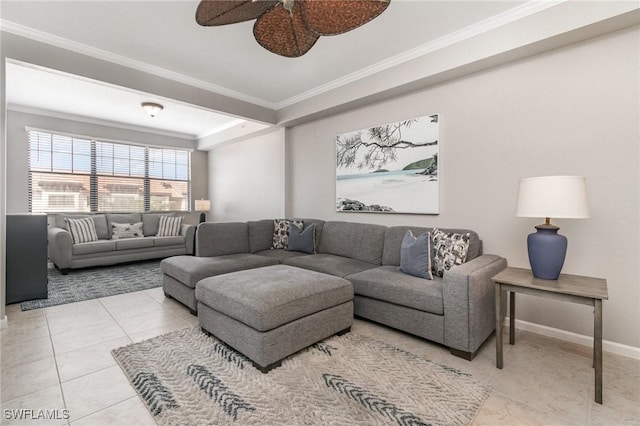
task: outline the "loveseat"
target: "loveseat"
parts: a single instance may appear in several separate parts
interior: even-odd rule
[[[471,360],[495,327],[494,283],[490,279],[507,266],[506,260],[500,256],[482,253],[482,243],[475,231],[461,229],[442,229],[449,234],[464,235],[468,244],[464,262],[429,280],[404,273],[400,268],[402,242],[409,229],[415,235],[434,231],[430,228],[399,226],[389,227],[371,224],[301,219],[305,230],[313,225],[315,241],[311,253],[285,249],[274,249],[274,220],[199,224],[196,236],[196,256],[176,256],[162,261],[163,287],[166,296],[176,299],[195,312],[197,308],[196,289],[199,281],[209,277],[247,269],[283,264],[316,271],[344,278],[353,283],[355,315],[402,330],[449,347],[452,354]]]
[[[71,269],[102,265],[107,265],[179,255],[188,255],[193,254],[195,225],[180,224],[173,236],[157,236],[160,223],[161,216],[174,217],[174,214],[140,213],[107,213],[105,214],[54,214],[49,216],[48,241],[49,258],[64,275]],[[64,219],[81,219],[90,217],[95,227],[96,241],[76,242],[69,229],[69,223]],[[111,230],[119,224],[142,224],[142,235],[134,234],[127,238],[115,239]]]

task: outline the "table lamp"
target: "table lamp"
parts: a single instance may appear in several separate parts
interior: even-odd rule
[[[550,224],[550,217],[559,218],[584,219],[589,217],[586,189],[586,178],[576,176],[546,176],[521,179],[519,183],[516,210],[516,217],[534,217],[545,218],[545,223],[535,227],[537,232],[529,234],[527,241],[529,260],[534,277],[549,280],[556,280],[559,276],[564,263],[567,247],[567,240],[565,236],[558,234],[559,227]]]
[[[202,223],[206,221],[206,213],[204,212],[210,211],[211,207],[211,201],[209,200],[202,199],[198,200],[195,200],[195,210],[200,212],[199,224],[200,223]]]

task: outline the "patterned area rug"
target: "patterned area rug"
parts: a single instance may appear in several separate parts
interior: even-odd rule
[[[198,328],[188,328],[113,350],[112,353],[159,425],[406,425],[469,425],[492,389],[468,375],[381,342],[353,333],[331,337],[287,358],[280,367],[264,374],[255,368],[248,359],[214,338],[206,335]]]
[[[23,311],[98,298],[158,287],[162,285],[162,273],[160,269],[160,260],[147,261],[110,266],[72,270],[66,275],[62,275],[58,269],[49,269],[48,276],[48,299],[39,299],[22,302],[21,307]]]

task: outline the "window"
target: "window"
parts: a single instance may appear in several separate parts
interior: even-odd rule
[[[74,137],[28,130],[29,150],[29,203],[31,212],[101,212],[189,211],[190,203],[190,151],[184,150],[168,149],[101,141],[88,138]]]

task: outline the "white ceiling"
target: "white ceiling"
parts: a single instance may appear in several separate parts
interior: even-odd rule
[[[341,86],[383,72],[428,52],[442,52],[459,41],[481,36],[493,29],[507,26],[516,19],[567,3],[561,0],[527,2],[512,0],[487,1],[483,0],[392,0],[387,10],[376,19],[357,29],[341,35],[321,38],[307,54],[299,58],[284,58],[266,51],[253,39],[251,22],[215,27],[199,27],[194,18],[198,0],[164,1],[57,1],[1,0],[0,5],[0,23],[4,31],[126,66],[275,111],[279,111],[304,100],[312,99]],[[7,98],[9,105],[48,110],[175,132],[197,138],[221,132],[226,127],[235,128],[230,133],[237,137],[239,128],[262,129],[266,124],[240,123],[237,117],[225,117],[214,111],[146,93],[31,67],[15,64],[7,67]],[[152,120],[142,114],[139,104],[147,99],[165,104],[165,111]],[[520,34],[512,29],[509,39],[502,38],[496,43],[517,46],[517,40],[532,34]],[[594,2],[580,10],[585,17],[602,6],[603,2]],[[467,50],[462,55],[472,58],[475,52]]]

